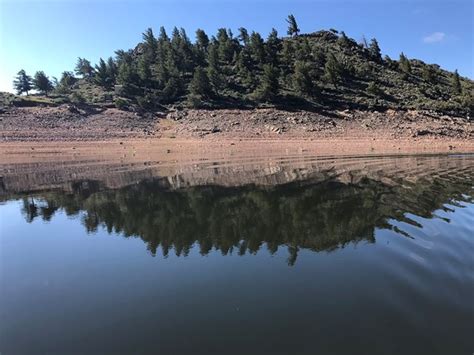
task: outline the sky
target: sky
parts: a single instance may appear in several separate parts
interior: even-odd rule
[[[359,41],[364,36],[368,39],[376,37],[383,52],[396,60],[402,51],[410,58],[420,59],[427,63],[436,63],[448,70],[458,69],[461,75],[474,79],[474,0],[299,0],[134,0],[0,0],[0,91],[12,91],[12,82],[16,73],[23,68],[30,76],[42,69],[47,75],[59,77],[64,70],[72,71],[78,56],[84,57],[95,63],[102,57],[106,58],[114,54],[114,50],[133,48],[141,39],[142,31],[151,26],[156,34],[162,25],[170,34],[174,26],[183,27],[193,40],[196,28],[204,29],[210,36],[220,27],[231,28],[236,35],[239,27],[258,31],[266,37],[273,27],[282,35],[286,35],[286,18],[289,13],[294,14],[303,33],[332,28],[345,31],[347,35]]]

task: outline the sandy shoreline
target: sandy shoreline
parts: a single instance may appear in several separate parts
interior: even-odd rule
[[[474,152],[474,127],[468,118],[434,115],[426,112],[406,111],[366,112],[348,110],[324,115],[315,112],[301,111],[292,112],[273,109],[237,110],[197,110],[175,111],[160,115],[140,117],[130,112],[108,109],[95,111],[66,106],[52,107],[11,108],[0,115],[0,176],[22,171],[21,164],[28,164],[26,171],[35,174],[47,171],[53,166],[59,170],[63,164],[87,168],[107,164],[124,164],[129,169],[133,166],[183,166],[197,164],[201,162],[232,165],[276,159],[288,161],[309,157],[437,154]]]
[[[92,161],[105,161],[140,162],[153,161],[162,164],[172,164],[195,163],[203,160],[212,161],[230,161],[242,159],[263,159],[267,157],[318,156],[352,156],[461,153],[474,153],[474,141],[468,140],[427,138],[411,139],[353,139],[349,138],[307,139],[270,139],[237,139],[212,137],[204,139],[186,138],[179,139],[161,138],[135,139],[116,139],[92,141],[64,141],[0,142],[0,165],[21,164],[49,162],[61,162],[72,161],[85,164]]]

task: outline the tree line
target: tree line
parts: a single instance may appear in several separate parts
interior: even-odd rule
[[[156,37],[151,27],[142,34],[142,41],[135,49],[115,51],[115,57],[101,58],[95,66],[86,58],[78,58],[74,71],[64,71],[59,79],[51,79],[42,71],[38,71],[32,78],[22,69],[15,78],[14,86],[18,94],[28,93],[33,89],[46,95],[53,91],[60,94],[68,93],[78,80],[77,76],[108,91],[114,90],[117,96],[132,100],[144,108],[152,108],[159,104],[166,104],[185,99],[193,106],[201,106],[206,102],[232,98],[246,98],[260,102],[277,100],[283,92],[300,98],[315,98],[321,92],[320,83],[330,84],[336,89],[361,72],[348,57],[312,44],[307,35],[301,35],[295,16],[289,15],[287,19],[287,38],[281,38],[273,28],[265,40],[260,33],[240,27],[236,36],[230,29],[220,28],[215,35],[210,37],[201,29],[196,30],[196,40],[192,42],[183,28],[174,27],[170,37],[163,26]],[[391,60],[388,56],[382,57],[380,46],[375,38],[357,43],[343,32],[332,30],[322,33],[344,50],[361,52],[370,61],[388,66],[400,73],[407,81],[412,74],[411,62],[402,52],[398,61]],[[427,82],[436,83],[437,71],[427,64],[423,69],[422,78]],[[461,94],[462,90],[459,74],[456,70],[451,79],[452,90],[457,94]],[[366,89],[374,93],[380,91],[375,82],[370,82]]]

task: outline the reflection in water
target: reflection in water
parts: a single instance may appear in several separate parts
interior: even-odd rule
[[[69,192],[53,191],[23,198],[23,211],[26,221],[30,222],[39,217],[46,221],[51,220],[57,210],[62,209],[70,216],[80,214],[85,228],[90,234],[102,226],[110,233],[114,231],[126,237],[139,236],[154,256],[160,248],[165,257],[173,249],[177,256],[187,255],[192,247],[197,244],[202,255],[206,255],[213,249],[220,251],[223,255],[234,252],[240,255],[257,253],[264,244],[271,254],[276,252],[281,245],[288,248],[288,264],[293,265],[301,248],[317,251],[329,251],[342,247],[351,242],[375,242],[374,234],[376,229],[389,229],[405,237],[411,237],[409,232],[392,222],[399,221],[421,227],[409,214],[431,219],[436,216],[432,213],[439,209],[450,210],[445,205],[472,201],[474,165],[466,164],[456,169],[442,170],[427,170],[422,158],[417,165],[419,173],[408,172],[388,175],[381,172],[375,176],[369,171],[349,171],[350,178],[333,169],[316,175],[306,172],[306,179],[289,182],[273,186],[195,186],[174,189],[165,179],[151,179],[116,189],[104,189],[98,181],[73,182]]]
[[[159,167],[138,168],[99,166],[87,170],[80,166],[52,166],[50,172],[34,174],[34,167],[5,168],[0,189],[0,329],[0,352],[7,354],[311,354],[468,354],[473,350],[474,310],[473,298],[474,208],[474,156],[337,159],[307,159],[296,162],[240,165],[211,164],[165,171]]]

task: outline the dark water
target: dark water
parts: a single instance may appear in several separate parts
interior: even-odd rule
[[[1,253],[0,354],[375,354],[471,354],[474,350],[474,156],[434,157],[368,159],[361,163],[304,164],[298,167],[211,169],[209,175],[184,174],[166,178],[156,175],[115,184],[109,181],[65,179],[66,184],[48,189],[28,185],[29,192],[4,186],[0,211]]]

